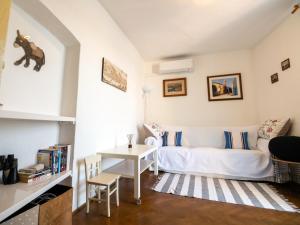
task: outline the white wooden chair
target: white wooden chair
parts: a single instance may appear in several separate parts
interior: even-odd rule
[[[114,192],[116,195],[116,202],[117,208],[119,205],[119,181],[120,175],[101,172],[101,155],[93,155],[85,158],[85,162],[86,184],[86,213],[89,213],[90,205],[90,200],[96,201],[100,203],[105,200],[107,204],[107,217],[110,217],[110,197]],[[106,192],[106,200],[101,199],[101,192]],[[93,197],[95,194],[97,191],[97,198]]]

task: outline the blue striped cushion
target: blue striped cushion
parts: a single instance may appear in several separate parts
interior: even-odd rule
[[[170,137],[169,134],[171,133],[167,131],[166,130],[162,136],[162,146],[182,146],[182,131],[175,132],[175,135],[174,137]],[[174,133],[174,132],[170,132],[172,133]],[[172,134],[171,136],[173,136]]]
[[[228,131],[224,131],[225,139],[225,149],[232,149],[232,133]]]
[[[250,150],[250,149],[248,141],[248,132],[236,132],[224,131],[225,141],[225,149],[241,149]]]
[[[168,134],[169,134],[166,130],[162,136],[162,146],[168,146]]]
[[[180,132],[176,132],[175,135],[175,146],[182,146],[182,131],[178,131]]]

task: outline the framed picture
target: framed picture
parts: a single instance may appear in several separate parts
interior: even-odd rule
[[[289,58],[281,62],[282,71],[287,70],[289,67],[290,69],[290,62]]]
[[[127,91],[127,74],[113,64],[108,60],[104,58],[102,60],[102,82],[104,82],[121,90],[125,92]]]
[[[234,73],[232,74],[209,76],[207,77],[208,93],[208,100],[211,101],[236,100],[244,99],[243,98],[242,83],[241,78],[241,74],[239,73]]]
[[[276,74],[271,75],[271,82],[272,84],[278,82],[279,80],[278,73],[274,73]]]
[[[187,85],[186,78],[180,78],[176,79],[171,79],[163,80],[163,96],[166,97],[184,96],[188,95],[187,94]]]

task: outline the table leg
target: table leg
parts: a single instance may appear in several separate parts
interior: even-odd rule
[[[158,150],[157,148],[154,152],[154,173],[157,177],[158,173]]]
[[[136,201],[137,204],[141,204],[140,195],[140,161],[139,159],[135,159],[134,162],[134,197]]]

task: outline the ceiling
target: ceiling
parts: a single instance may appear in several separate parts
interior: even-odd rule
[[[99,0],[128,37],[145,60],[153,60],[224,51],[244,49],[253,47],[264,37],[274,29],[291,11],[294,0]]]

